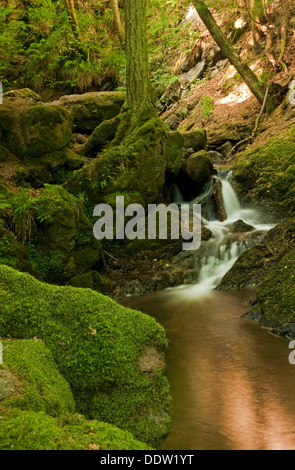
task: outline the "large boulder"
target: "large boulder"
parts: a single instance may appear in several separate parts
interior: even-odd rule
[[[203,150],[195,153],[183,161],[181,167],[177,181],[180,190],[186,200],[191,200],[199,194],[201,193],[204,186],[211,178],[214,173],[214,170],[210,155],[207,151]]]
[[[0,450],[50,450],[133,449],[147,449],[146,445],[135,440],[130,433],[122,431],[115,427],[101,422],[88,420],[84,417],[75,413],[75,402],[69,385],[60,372],[50,351],[41,340],[35,337],[34,339],[16,340],[2,340],[3,350],[3,362],[0,366]]]
[[[50,106],[57,107],[55,106],[61,107],[69,111],[73,119],[74,128],[76,132],[87,133],[92,133],[102,122],[113,118],[120,113],[121,108],[125,100],[125,92],[90,92],[80,95],[67,95],[63,96],[56,101],[49,103]]]
[[[219,285],[219,289],[257,288],[276,267],[279,261],[287,254],[289,250],[295,246],[294,231],[295,233],[295,219],[293,218],[279,225],[269,231],[255,246],[241,254],[237,261],[233,266],[226,274]]]
[[[60,372],[69,384],[74,395],[77,411],[92,419],[98,419],[129,431],[137,438],[155,447],[163,440],[169,431],[170,421],[169,413],[170,405],[169,383],[163,373],[165,363],[163,355],[167,344],[164,328],[158,324],[153,317],[121,306],[111,299],[89,289],[52,286],[38,281],[28,274],[20,273],[6,266],[0,266],[0,337],[10,337],[23,339],[36,337],[43,340],[46,346],[50,350]],[[151,350],[154,360],[150,362]]]
[[[72,130],[72,121],[68,112],[64,109],[58,106],[52,107],[40,104],[30,99],[19,97],[4,100],[4,104],[0,108],[0,127],[1,145],[4,145],[13,154],[23,160],[32,159],[38,159],[42,155],[67,147],[70,141]]]
[[[288,213],[294,212],[295,208],[295,125],[288,130],[286,135],[270,139],[268,143],[257,147],[253,147],[240,155],[233,170],[233,174],[235,186],[238,191],[240,196],[246,203],[259,202],[264,202],[280,212],[282,207]]]
[[[65,187],[74,194],[85,192],[90,200],[97,204],[101,202],[108,202],[114,194],[123,195],[127,193],[137,196],[137,201],[146,205],[155,201],[164,184],[167,162],[164,149],[167,129],[165,125],[157,116],[153,116],[140,127],[136,127],[122,142],[104,152],[95,160],[78,171],[66,182]]]

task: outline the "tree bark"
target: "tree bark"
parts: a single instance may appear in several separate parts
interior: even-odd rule
[[[124,34],[121,21],[120,12],[118,4],[118,0],[111,0],[111,4],[114,16],[115,23],[119,40],[121,47],[124,48]]]
[[[265,93],[265,88],[259,81],[257,77],[247,64],[242,60],[221,30],[214,19],[211,13],[202,0],[193,0],[193,3],[201,19],[207,28],[209,32],[221,50],[224,55],[236,69],[251,91],[260,103],[263,104]],[[266,110],[270,112],[274,110],[275,106],[270,94],[267,99]]]
[[[125,34],[126,42],[125,46],[126,56],[126,89],[127,93],[125,107],[130,110],[133,122],[139,121],[143,121],[149,118],[151,114],[155,114],[155,105],[153,101],[153,94],[150,79],[150,73],[148,57],[148,47],[146,17],[146,0],[125,0]]]

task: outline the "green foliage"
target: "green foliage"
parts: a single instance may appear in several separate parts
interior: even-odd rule
[[[49,273],[53,271],[56,275],[63,273],[63,263],[62,259],[63,257],[62,253],[58,250],[50,249],[48,255],[44,254],[41,250],[36,249],[36,247],[32,244],[26,246],[27,250],[29,254],[29,259],[32,267],[35,272],[40,274],[44,280],[46,279]]]
[[[212,97],[208,96],[204,96],[201,101],[201,103],[202,113],[201,111],[202,117],[203,117],[208,119],[210,115],[214,108],[214,101]]]
[[[124,58],[118,43],[106,25],[107,13],[102,10],[98,11],[96,3],[91,6],[82,4],[76,11],[83,44],[74,35],[65,7],[63,0],[43,0],[37,4],[26,6],[25,14],[22,10],[1,9],[0,18],[0,33],[1,49],[6,52],[0,58],[0,78],[7,89],[14,85],[14,74],[22,87],[28,84],[33,88],[40,89],[45,87],[68,86],[82,91],[92,85],[99,84],[103,73],[107,68],[109,74],[111,69],[114,76],[122,72],[122,66]],[[111,50],[114,56],[110,65],[105,58]],[[16,70],[12,71],[17,57],[19,61]]]

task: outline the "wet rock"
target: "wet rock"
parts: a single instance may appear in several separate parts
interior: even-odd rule
[[[242,220],[238,220],[234,222],[234,223],[227,226],[230,230],[231,232],[236,233],[248,232],[254,230],[254,227],[246,223]]]
[[[213,165],[209,154],[204,149],[192,155],[183,161],[179,174],[178,181],[178,185],[181,192],[187,200],[192,200],[196,196],[201,193],[204,186],[211,178],[214,173]]]
[[[224,156],[226,156],[230,153],[233,148],[233,145],[229,140],[219,147],[219,149],[220,153]]]

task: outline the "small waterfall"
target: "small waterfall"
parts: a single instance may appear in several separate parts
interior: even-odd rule
[[[196,269],[198,273],[198,280],[197,284],[189,286],[185,285],[174,291],[179,295],[192,298],[205,298],[211,295],[211,291],[218,286],[224,276],[243,252],[255,243],[240,234],[235,234],[235,237],[231,232],[231,225],[236,221],[240,220],[253,227],[252,233],[260,231],[267,231],[275,225],[271,224],[264,224],[259,222],[260,217],[256,210],[250,209],[242,208],[236,193],[230,181],[231,177],[231,171],[224,176],[224,172],[216,176],[222,182],[222,196],[224,205],[227,215],[227,219],[221,222],[215,218],[211,217],[212,221],[202,217],[203,224],[211,231],[212,235],[211,239],[203,243],[200,249],[194,253],[195,259]],[[212,187],[212,181],[204,187],[204,192],[190,203],[208,204]],[[209,214],[212,215],[212,209]]]
[[[224,180],[220,180],[222,181],[222,194],[224,205],[225,210],[228,218],[231,218],[233,215],[241,211],[241,206],[237,196],[230,182],[229,183],[230,173],[228,177],[228,178]]]

